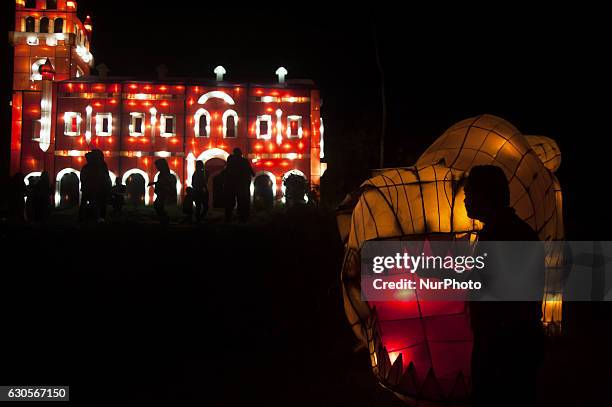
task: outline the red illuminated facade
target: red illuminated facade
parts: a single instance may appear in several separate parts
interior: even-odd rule
[[[189,184],[196,160],[220,164],[238,146],[250,160],[256,174],[270,176],[277,198],[282,198],[282,178],[292,173],[303,175],[312,187],[319,184],[321,169],[322,126],[319,91],[311,80],[285,80],[286,70],[279,68],[275,83],[235,83],[224,80],[225,71],[221,66],[215,69],[216,78],[209,80],[176,80],[140,81],[131,79],[93,76],[88,75],[94,59],[89,50],[93,24],[89,16],[83,24],[76,15],[76,1],[17,0],[16,29],[10,36],[15,52],[11,155],[11,173],[22,172],[27,179],[46,169],[56,184],[56,204],[60,203],[61,178],[72,173],[78,177],[86,152],[96,148],[103,151],[113,179],[119,176],[126,183],[133,174],[139,174],[147,183],[156,179],[154,160],[165,157],[176,177],[179,196]],[[152,191],[148,190],[143,197],[146,203],[152,202]]]

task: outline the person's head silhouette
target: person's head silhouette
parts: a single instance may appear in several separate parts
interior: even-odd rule
[[[161,158],[156,160],[154,164],[160,175],[164,175],[165,176],[170,175],[170,171],[168,163],[166,159],[165,158]]]
[[[196,163],[196,170],[201,171],[205,170],[204,169],[204,162],[201,160],[197,160]]]
[[[234,148],[233,153],[235,155],[240,157],[241,155],[242,157],[242,152],[240,148]]]
[[[466,207],[467,213],[470,218],[486,222],[502,210],[509,206],[510,195],[508,182],[503,170],[499,167],[491,165],[474,166],[470,171],[465,184],[465,198],[464,202]]]

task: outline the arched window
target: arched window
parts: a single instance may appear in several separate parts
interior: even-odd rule
[[[63,29],[64,21],[62,18],[56,18],[54,22],[54,33],[63,33]]]
[[[36,0],[26,0],[25,5],[26,8],[36,8]]]
[[[208,122],[207,117],[206,115],[202,115],[199,119],[198,128],[199,126],[199,137],[209,137],[208,132]]]
[[[237,113],[233,109],[229,109],[224,112],[223,117],[223,134],[225,138],[234,138],[237,136],[236,127],[238,119]]]
[[[49,31],[49,20],[47,17],[43,17],[40,21],[40,25],[39,32],[44,33],[48,33]]]
[[[210,113],[204,109],[198,109],[194,116],[195,122],[194,131],[196,137],[210,137],[210,124],[211,120]]]
[[[57,9],[57,0],[47,0],[46,3],[46,9]]]
[[[25,23],[26,21],[26,26],[25,31],[28,32],[35,32],[35,18],[31,16],[30,16],[26,18]]]

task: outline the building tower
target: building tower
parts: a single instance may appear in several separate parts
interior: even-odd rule
[[[12,101],[11,174],[20,171],[25,175],[44,169],[53,171],[53,149],[55,133],[49,121],[52,113],[54,101],[50,95],[53,82],[89,75],[94,60],[90,50],[92,27],[91,19],[88,17],[85,24],[77,17],[77,2],[73,0],[16,0],[15,31],[9,33],[9,40],[14,49],[13,94]],[[48,96],[43,99],[43,91]]]

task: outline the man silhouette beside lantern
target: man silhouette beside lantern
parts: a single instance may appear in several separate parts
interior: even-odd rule
[[[473,406],[536,406],[536,382],[538,366],[542,362],[544,349],[544,338],[541,323],[542,314],[541,301],[499,301],[493,302],[471,301],[469,305],[470,321],[474,338],[472,357],[472,386]],[[539,241],[538,235],[529,225],[518,216],[510,205],[510,195],[508,181],[501,167],[489,165],[472,167],[465,183],[465,204],[469,218],[480,220],[484,225],[479,234],[478,242]],[[534,292],[543,292],[543,282],[544,264],[542,256],[542,264],[527,266]],[[511,274],[513,270],[501,268],[502,273]],[[513,276],[500,276],[507,279]]]

